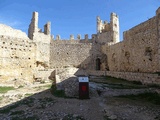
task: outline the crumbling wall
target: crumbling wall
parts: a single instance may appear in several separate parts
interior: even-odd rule
[[[14,29],[9,26],[2,24],[0,24],[0,35],[3,36],[1,35],[5,36],[16,37],[17,38],[28,39],[27,35],[25,35],[27,34],[19,30]]]
[[[35,67],[35,44],[29,41],[29,39],[22,39],[14,37],[6,36],[0,36],[0,76],[1,82],[4,81],[21,80],[23,80],[33,82],[33,71]]]
[[[28,36],[34,43],[35,41],[36,47],[36,52],[35,56],[36,62],[36,66],[37,70],[49,68],[50,50],[51,35],[50,34],[51,30],[50,26],[51,28],[51,24],[50,22],[46,22],[48,23],[44,25],[44,32],[42,32],[42,30],[38,28],[38,12],[33,12],[31,22],[29,26],[28,32]]]

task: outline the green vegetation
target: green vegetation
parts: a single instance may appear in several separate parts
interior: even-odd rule
[[[3,98],[4,97],[0,97],[0,102]]]
[[[81,116],[73,116],[73,114],[69,114],[65,116],[62,120],[86,120]]]
[[[6,87],[0,86],[0,93],[5,93],[11,90],[14,90],[16,88],[12,87]]]
[[[55,97],[59,97],[66,98],[65,92],[62,90],[57,90],[56,85],[52,85],[51,87],[51,91],[52,95],[57,96]]]
[[[35,104],[34,103],[35,98],[30,98],[32,97],[28,98],[27,98],[19,102],[19,104],[24,105],[28,105],[26,106],[31,107]]]
[[[160,89],[160,85],[154,84],[150,84],[146,86],[153,88],[157,88]]]
[[[8,113],[12,110],[22,105],[27,105],[28,107],[32,107],[34,103],[34,100],[36,99],[32,98],[28,98],[26,99],[25,99],[16,103],[6,107],[2,109],[0,109],[0,113],[4,113],[4,114]]]
[[[25,86],[21,85],[17,88],[23,88]]]
[[[111,119],[110,119],[106,114],[104,117],[104,120],[113,120]]]
[[[51,98],[47,97],[42,99],[40,97],[39,101],[41,104],[40,103],[41,107],[38,108],[45,109],[46,107],[46,105],[53,103],[54,105],[55,101],[55,100]]]
[[[48,84],[41,87],[49,88],[49,90],[52,86],[52,84]]]
[[[103,83],[104,85],[105,86],[109,88],[118,89],[137,89],[146,88],[146,86],[142,85],[142,83],[138,81],[128,81],[123,79],[111,77],[109,76],[107,76],[105,77],[93,79],[90,80],[97,83]]]
[[[39,120],[39,117],[35,115],[27,118],[22,117],[24,116],[20,117],[18,116],[12,117],[12,119],[10,120]]]
[[[15,111],[10,114],[11,115],[20,115],[25,113],[25,112],[21,110],[19,111]]]
[[[160,77],[160,72],[156,72],[153,74],[158,74]]]
[[[160,94],[156,93],[146,92],[147,93],[143,93],[136,95],[131,94],[133,95],[127,95],[117,96],[119,97],[126,98],[134,100],[136,100],[145,102],[149,102],[157,105],[160,105]]]
[[[13,109],[17,108],[19,105],[20,104],[16,103],[14,104],[2,109],[0,109],[0,113],[6,114],[7,113],[8,113]]]
[[[32,96],[34,94],[32,93],[26,93],[25,96],[26,97]]]

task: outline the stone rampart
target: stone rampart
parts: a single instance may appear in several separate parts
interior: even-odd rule
[[[79,41],[73,40],[75,41],[66,41],[62,40],[60,41],[53,41],[50,49],[51,50],[50,57],[50,67],[53,68],[64,68],[68,66],[80,67],[80,66],[84,61],[86,66],[90,60],[90,55],[92,47],[92,43],[82,43]]]
[[[125,32],[124,33],[124,39],[122,42],[108,46],[106,45],[107,48],[104,50],[107,55],[108,59],[109,70],[113,71],[117,71],[136,72],[147,72],[151,73],[155,72],[159,72],[158,63],[159,65],[158,50],[158,37],[157,32],[158,34],[157,27],[157,16],[154,17],[136,26]],[[104,49],[104,47],[101,48]]]

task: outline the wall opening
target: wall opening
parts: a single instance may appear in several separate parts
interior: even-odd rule
[[[100,67],[101,63],[100,58],[97,58],[96,61],[96,70],[100,70]]]

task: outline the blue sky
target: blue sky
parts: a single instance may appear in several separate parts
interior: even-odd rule
[[[28,27],[30,23],[33,11],[39,12],[39,28],[43,29],[43,25],[48,21],[51,21],[51,26],[52,24],[51,31],[54,36],[58,34],[60,35],[62,39],[69,39],[70,34],[72,34],[76,37],[77,34],[81,34],[82,38],[84,37],[84,34],[89,34],[89,36],[96,33],[96,16],[100,16],[102,20],[110,21],[110,12],[114,12],[118,14],[120,23],[120,32],[121,40],[123,39],[122,36],[123,31],[125,31],[141,23],[142,22],[147,20],[155,15],[155,11],[160,7],[160,0],[0,0],[0,23],[8,25],[14,28],[22,30],[28,34]]]

